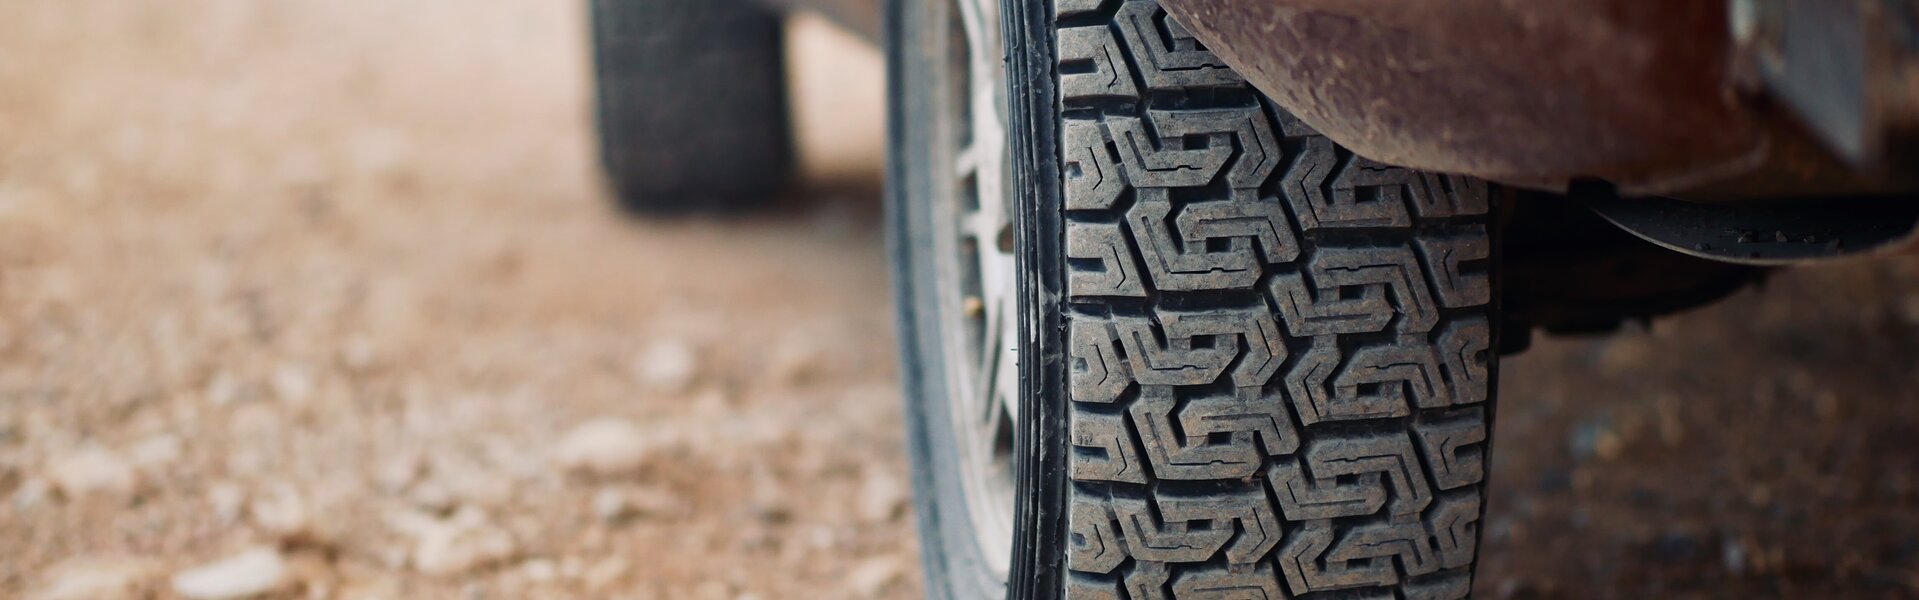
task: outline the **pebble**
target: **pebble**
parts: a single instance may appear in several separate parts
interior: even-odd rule
[[[152,565],[144,561],[128,559],[97,559],[84,558],[70,560],[55,567],[47,581],[27,597],[32,600],[110,600],[135,598],[139,596],[138,586],[152,571]]]
[[[229,372],[221,371],[210,378],[202,395],[211,406],[221,407],[231,405],[239,400],[243,391],[243,386],[239,379]]]
[[[452,576],[509,560],[517,551],[517,543],[511,533],[490,523],[484,513],[472,507],[464,507],[447,520],[410,518],[407,524],[400,526],[415,535],[415,543],[411,558],[413,568],[420,573],[438,576]]]
[[[559,569],[556,563],[550,559],[538,558],[523,562],[520,566],[521,573],[528,581],[537,582],[551,582],[559,577]]]
[[[622,495],[634,516],[671,517],[683,516],[689,512],[688,503],[680,496],[669,490],[655,487],[642,487],[626,491]]]
[[[647,457],[648,449],[644,433],[630,421],[614,418],[599,418],[581,424],[568,433],[558,446],[554,454],[555,462],[565,470],[605,476],[631,473],[641,467]]]
[[[592,503],[594,513],[601,522],[613,523],[623,520],[632,514],[632,506],[620,491],[609,488],[600,489],[594,496]]]
[[[221,482],[213,484],[208,488],[207,498],[213,513],[218,521],[223,524],[230,524],[238,521],[247,504],[247,497],[245,491],[235,484]]]
[[[43,479],[33,478],[25,481],[16,489],[11,499],[11,503],[16,511],[26,511],[37,507],[43,503],[52,491],[52,485]]]
[[[98,446],[87,446],[70,454],[48,461],[47,474],[56,488],[69,497],[79,497],[97,493],[120,495],[130,494],[135,491],[139,482],[137,473],[129,463],[113,452]]]
[[[847,575],[847,582],[852,591],[859,597],[877,597],[901,577],[904,569],[903,563],[899,557],[888,555],[868,559],[853,568]]]
[[[906,484],[897,476],[885,469],[874,468],[868,470],[861,487],[858,508],[858,516],[867,524],[878,524],[892,521],[897,515],[903,514],[909,493]]]
[[[420,477],[424,470],[424,463],[418,455],[410,454],[403,454],[384,463],[379,467],[374,475],[375,484],[382,490],[388,493],[398,493],[404,490]]]
[[[311,370],[301,365],[291,364],[282,364],[275,369],[269,381],[272,390],[278,399],[289,404],[303,404],[314,396],[317,386]]]
[[[634,359],[633,372],[641,386],[649,391],[664,393],[676,393],[684,391],[695,381],[698,371],[698,362],[694,350],[686,343],[676,340],[658,340],[649,345]]]
[[[296,490],[283,487],[274,492],[263,496],[251,503],[249,511],[254,523],[262,530],[281,539],[311,538],[313,521],[306,501]]]
[[[178,460],[183,455],[184,443],[177,435],[163,433],[150,436],[133,445],[129,450],[133,462],[142,468],[151,469],[161,468]]]
[[[189,600],[236,600],[263,595],[281,588],[288,581],[288,567],[278,552],[270,548],[254,548],[217,561],[176,574],[171,580],[173,592]]]

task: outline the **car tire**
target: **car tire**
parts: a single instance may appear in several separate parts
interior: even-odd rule
[[[620,206],[632,212],[650,214],[730,212],[769,203],[788,180],[794,164],[786,96],[781,15],[745,0],[591,0],[592,40],[596,80],[597,122],[602,162],[608,182]]]
[[[1010,545],[982,541],[979,493],[967,484],[968,436],[954,415],[969,415],[953,376],[972,332],[952,333],[975,302],[951,297],[973,287],[940,284],[969,259],[946,256],[953,205],[983,204],[951,189],[953,151],[952,78],[937,75],[950,54],[949,0],[903,0],[890,17],[892,206],[908,426],[929,598],[1462,598],[1470,594],[1484,495],[1497,367],[1496,250],[1492,218],[1500,190],[1471,179],[1404,170],[1358,158],[1283,111],[1212,55],[1152,0],[1002,2],[1008,221],[1017,279],[1012,341],[1019,383],[1012,425]]]

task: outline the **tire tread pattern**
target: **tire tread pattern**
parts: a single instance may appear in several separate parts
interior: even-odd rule
[[[1248,86],[1152,0],[1057,0],[1062,180],[1066,221],[1069,468],[1065,597],[1078,600],[1347,598],[1454,599],[1469,594],[1484,487],[1492,352],[1489,216],[1492,192],[1483,182],[1398,168],[1358,158],[1284,113]]]

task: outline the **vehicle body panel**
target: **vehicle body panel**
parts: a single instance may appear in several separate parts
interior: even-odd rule
[[[1445,2],[1406,2],[1402,0],[1162,0],[1180,22],[1272,98],[1308,124],[1369,159],[1412,168],[1464,174],[1554,190],[1577,178],[1596,178],[1641,191],[1671,190],[1752,168],[1763,161],[1767,137],[1764,122],[1730,90],[1734,52],[1725,0],[1453,0]]]

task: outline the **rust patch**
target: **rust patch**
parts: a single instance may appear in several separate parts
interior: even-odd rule
[[[1162,0],[1169,11],[1255,85],[1308,124],[1369,159],[1420,169],[1467,174],[1534,187],[1560,188],[1573,178],[1597,177],[1637,192],[1665,191],[1748,170],[1763,158],[1767,134],[1730,85],[1732,46],[1723,2],[1708,0],[1645,2],[1638,0],[1456,0],[1445,2],[1407,2],[1395,0]]]

